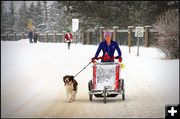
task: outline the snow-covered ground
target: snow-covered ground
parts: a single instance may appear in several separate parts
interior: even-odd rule
[[[88,64],[90,60],[94,55],[98,46],[76,44],[72,44],[70,50],[67,49],[67,44],[61,43],[43,43],[29,44],[28,39],[23,39],[19,41],[1,41],[1,117],[110,117],[129,117],[127,118],[133,117],[137,118],[144,117],[150,117],[165,118],[165,105],[172,104],[179,104],[179,59],[173,60],[162,60],[164,56],[158,49],[150,47],[151,48],[140,47],[140,55],[136,57],[137,47],[131,47],[131,54],[128,53],[128,46],[120,46],[122,52],[123,62],[126,66],[121,71],[121,77],[125,79],[126,100],[123,102],[121,95],[119,95],[113,98],[108,98],[106,104],[104,104],[102,98],[97,98],[93,97],[93,101],[89,101],[88,94],[88,81],[92,79],[92,64],[90,65],[76,77],[79,85],[78,89],[77,100],[71,103],[67,103],[66,98],[64,85],[62,77],[67,74],[74,75],[79,72],[82,68]]]

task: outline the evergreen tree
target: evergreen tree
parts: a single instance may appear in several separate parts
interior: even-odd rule
[[[43,23],[43,10],[42,6],[41,1],[37,1],[37,4],[35,8],[36,13],[36,17],[34,18],[35,22],[35,26],[36,28],[39,24]]]
[[[135,25],[133,26],[140,25],[151,25],[155,21],[155,17],[166,10],[167,10],[167,8],[171,6],[167,5],[168,1],[80,1],[82,2],[76,1],[59,1],[59,4],[63,4],[63,6],[67,9],[65,10],[66,20],[68,20],[74,17],[79,18],[81,22],[82,21],[81,25],[81,29],[83,26],[83,30],[87,30],[90,28],[98,28],[99,26],[103,26],[106,28],[112,28],[112,26],[116,26],[123,27],[127,28],[128,25]],[[177,1],[172,3],[177,4]]]
[[[7,18],[8,20],[7,11],[5,9],[5,5],[4,1],[1,1],[1,33],[5,33],[6,31],[7,20],[8,22]]]
[[[9,8],[6,10],[5,9],[4,2],[2,2],[1,9],[1,32],[3,33],[7,32],[5,33],[14,33],[15,31],[16,19],[15,15],[16,15],[15,9],[13,1],[11,1],[10,4]]]
[[[43,9],[44,15],[45,19],[44,17],[44,22],[47,23],[48,19],[48,10],[49,6],[47,5],[47,1],[43,1]]]
[[[18,24],[17,22],[18,29],[18,32],[28,32],[28,30],[29,30],[27,25],[28,21],[28,9],[26,1],[23,1],[20,8],[19,7],[18,14],[18,22],[17,20]]]
[[[13,1],[12,0],[10,6],[9,10],[10,8],[9,12],[8,23],[7,25],[9,25],[9,31],[10,33],[14,33],[15,31],[15,24],[16,20],[15,15],[15,9]]]
[[[31,20],[33,25],[35,24],[35,22],[36,14],[35,9],[36,11],[35,6],[33,1],[30,5],[29,9],[28,10],[28,19]]]
[[[57,18],[56,22],[54,26],[54,29],[59,32],[62,32],[65,28],[66,26],[67,28],[67,22],[66,17],[67,15],[65,13],[65,9],[63,8],[65,8],[61,2],[57,1],[57,3],[55,0],[54,5],[55,3],[55,7],[57,10]],[[63,0],[62,2],[64,2]]]
[[[58,22],[58,18],[60,14],[59,15],[58,5],[57,7],[57,3],[55,0],[54,3],[50,5],[49,14],[49,18],[48,22],[49,24],[52,28],[54,31],[56,28],[56,23]]]

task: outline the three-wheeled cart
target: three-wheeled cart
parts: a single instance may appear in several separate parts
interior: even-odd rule
[[[120,64],[119,62],[99,62],[95,64],[93,64],[93,79],[88,82],[89,96],[89,100],[92,101],[93,97],[93,95],[98,98],[103,98],[104,103],[108,102],[107,101],[107,97],[116,97],[118,95],[122,95],[122,100],[125,100],[125,88],[124,79],[120,78],[120,73],[121,69]]]

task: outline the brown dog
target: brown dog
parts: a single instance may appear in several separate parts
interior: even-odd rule
[[[78,85],[77,87],[78,84],[76,80],[75,81],[74,76],[68,75],[67,75],[63,77],[63,79],[65,86],[67,97],[68,102],[70,102],[74,101],[77,93],[77,91]]]

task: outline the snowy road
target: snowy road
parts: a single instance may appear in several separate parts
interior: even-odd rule
[[[8,41],[5,42],[1,41],[1,117],[72,117],[105,117],[103,118],[117,117],[121,118],[126,117],[130,118],[131,117],[137,118],[144,117],[164,118],[165,114],[165,104],[179,104],[179,60],[160,60],[161,54],[154,48],[146,48],[140,47],[140,56],[136,58],[136,47],[132,48],[132,53],[128,54],[128,47],[124,46],[120,46],[123,54],[123,61],[126,66],[121,72],[122,78],[125,78],[126,101],[123,101],[121,95],[114,98],[108,98],[106,104],[104,104],[102,98],[97,98],[93,97],[93,101],[89,101],[88,94],[88,82],[92,77],[92,67],[88,66],[83,72],[78,75],[76,79],[78,82],[78,92],[76,101],[71,103],[67,103],[65,94],[65,90],[62,77],[67,74],[75,75],[79,71],[86,65],[87,65],[92,56],[94,56],[97,46],[81,45],[79,44],[75,45],[73,44],[70,50],[67,50],[67,46],[62,43],[45,43],[29,44],[27,39],[16,42]]]

